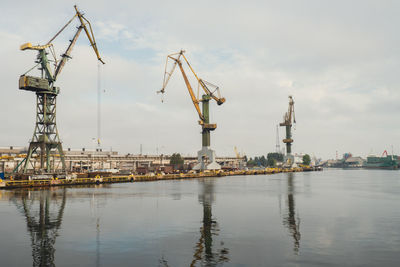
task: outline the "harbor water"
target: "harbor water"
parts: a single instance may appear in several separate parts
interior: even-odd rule
[[[387,170],[350,170],[330,169],[319,172],[284,173],[270,175],[240,176],[116,184],[106,184],[76,187],[54,187],[46,189],[17,189],[0,191],[0,266],[258,266],[400,266],[400,172]]]

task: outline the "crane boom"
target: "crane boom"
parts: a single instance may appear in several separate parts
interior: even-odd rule
[[[183,68],[182,64],[181,55],[188,66],[198,82],[205,93],[205,94],[209,96],[216,101],[219,106],[225,102],[225,98],[221,97],[219,91],[219,87],[212,84],[199,78],[187,59],[184,54],[185,50],[181,50],[180,52],[168,55],[166,62],[162,89],[157,92],[160,93],[165,94],[165,89],[177,65],[179,66],[191,99],[200,119],[199,124],[204,125],[204,115],[201,111],[199,103],[203,101],[196,97],[192,87]],[[171,71],[167,72],[167,67],[169,59],[174,61]],[[208,86],[216,88],[213,92],[208,88]],[[217,95],[214,93],[217,92]]]
[[[83,29],[84,29],[92,47],[96,55],[98,60],[103,64],[105,64],[105,63],[101,58],[98,51],[95,41],[94,35],[91,26],[90,22],[85,18],[83,16],[79,11],[76,5],[74,5],[75,11],[76,9],[76,13],[74,16],[49,42],[50,42],[62,32],[70,23],[75,17],[78,17],[81,24],[78,28],[78,29],[70,43],[66,51],[62,56],[62,59],[58,65],[57,65],[54,77],[55,81],[58,75],[59,75],[68,59],[71,58],[70,54],[82,30]],[[90,33],[86,26],[86,24],[88,24],[90,29]]]
[[[185,73],[181,63],[180,61],[177,61],[178,64],[183,76],[184,80],[193,103],[198,114],[200,119],[200,121],[204,121],[204,118],[202,113],[200,109],[199,102],[194,94],[193,90]]]
[[[71,58],[70,55],[73,48],[82,30],[82,27],[79,27],[76,33],[70,43],[66,51],[62,56],[62,58],[60,62],[57,66],[54,76],[54,80],[56,80],[56,79],[63,68],[68,59]]]
[[[183,53],[185,51],[181,51],[182,53],[182,55],[185,60],[187,64],[198,81],[205,93],[213,98],[217,103],[219,105],[223,104],[225,102],[225,98],[218,97],[214,95],[214,92],[211,92],[206,85],[206,83],[208,83],[210,85],[215,86],[213,85],[200,79],[194,71],[187,59]],[[219,89],[220,88],[216,87],[216,90],[219,94]]]
[[[62,54],[60,62],[56,63],[54,75],[52,75],[50,69],[46,66],[42,66],[46,72],[47,79],[49,80],[49,84],[55,82],[58,76],[61,72],[67,60],[71,58],[70,55],[82,30],[85,30],[86,34],[95,53],[98,59],[101,63],[106,64],[101,58],[99,54],[90,22],[88,21],[78,9],[76,5],[74,6],[76,13],[54,36],[50,39],[46,45],[40,45],[34,46],[30,43],[23,44],[20,48],[22,50],[37,50],[41,53],[44,53],[44,49],[53,47],[51,42],[72,22],[74,18],[79,17],[80,25],[77,30],[74,36],[64,54]],[[85,26],[89,24],[89,29]],[[46,56],[41,56],[42,60]],[[47,59],[43,60],[47,62]]]
[[[293,118],[293,123],[296,123],[294,109],[294,101],[292,96],[289,96],[289,103],[288,112],[286,112],[284,116],[284,120],[281,124],[280,122],[280,126],[292,126],[292,116]]]
[[[99,54],[95,40],[95,39],[90,22],[80,13],[76,5],[74,7],[76,11],[76,15],[77,15],[81,23],[81,25],[85,31],[88,38],[90,42],[92,47],[95,52],[98,59],[101,63],[105,64],[105,63],[101,58]],[[88,27],[87,29],[86,24],[89,25],[90,33],[89,32]]]

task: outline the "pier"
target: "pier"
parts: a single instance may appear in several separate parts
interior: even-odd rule
[[[0,180],[0,189],[28,188],[33,187],[41,187],[62,186],[91,184],[114,183],[144,182],[147,181],[157,181],[179,179],[190,179],[208,177],[221,177],[226,176],[249,175],[260,175],[280,173],[291,172],[318,171],[322,170],[322,168],[312,167],[298,167],[294,168],[268,168],[260,170],[251,170],[229,171],[227,172],[219,170],[215,170],[193,173],[164,174],[146,175],[135,175],[119,176],[103,177],[99,175],[91,178],[71,178],[59,179],[56,177],[52,179],[38,180],[13,180],[12,178],[7,180]]]

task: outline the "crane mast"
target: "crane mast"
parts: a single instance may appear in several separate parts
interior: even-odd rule
[[[26,75],[28,72],[20,76],[19,81],[19,89],[35,92],[37,97],[36,114],[36,124],[33,136],[30,142],[26,158],[17,167],[14,171],[17,172],[27,173],[30,166],[34,173],[54,173],[57,168],[54,164],[56,156],[60,157],[61,167],[62,172],[66,172],[66,167],[62,145],[58,132],[56,124],[56,99],[60,89],[54,85],[57,79],[66,63],[71,57],[71,52],[82,30],[84,30],[99,61],[105,63],[100,57],[90,23],[78,9],[76,5],[74,7],[76,12],[74,16],[67,22],[47,44],[34,46],[30,43],[22,44],[20,50],[33,50],[38,51],[37,62],[41,73],[41,77],[30,76]],[[61,60],[57,60],[52,42],[75,18],[78,18],[80,23],[74,36],[66,50],[61,56]],[[38,170],[34,164],[29,165],[35,153],[40,159],[40,165]],[[50,67],[50,61],[48,58],[49,51],[52,54],[54,63],[54,72]],[[51,165],[51,155],[53,158],[53,165]],[[18,168],[24,163],[22,170]]]
[[[218,105],[222,105],[225,101],[225,98],[221,97],[219,87],[199,78],[187,59],[184,54],[186,52],[182,49],[180,52],[168,55],[166,62],[162,89],[157,92],[160,93],[165,94],[165,89],[177,65],[181,71],[186,86],[191,99],[199,118],[199,123],[202,128],[202,149],[198,153],[198,157],[199,163],[193,168],[198,170],[211,169],[221,169],[220,165],[215,162],[215,152],[210,149],[211,142],[210,139],[210,132],[216,129],[218,125],[210,123],[209,112],[209,101],[213,99],[217,102]],[[181,57],[184,60],[194,76],[195,76],[199,86],[204,92],[201,99],[197,96],[195,94],[184,69]],[[167,70],[169,61],[174,61],[170,71]],[[200,101],[202,104],[202,108],[200,108]]]
[[[296,122],[294,108],[294,101],[292,96],[289,96],[289,105],[288,110],[285,114],[283,118],[283,122],[279,124],[281,125],[279,126],[285,127],[286,133],[286,138],[282,140],[284,141],[282,142],[286,144],[286,161],[289,165],[293,164],[294,160],[292,153],[291,147],[293,142],[292,135],[292,130],[291,130],[293,123],[295,124]],[[292,120],[293,118],[293,122],[292,124]]]

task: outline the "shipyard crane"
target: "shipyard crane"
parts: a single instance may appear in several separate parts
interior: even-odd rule
[[[22,173],[27,173],[30,161],[34,154],[38,155],[40,159],[40,164],[39,173],[46,173],[54,172],[54,166],[51,166],[50,158],[52,153],[55,157],[54,149],[58,152],[62,166],[62,172],[66,170],[64,155],[56,124],[56,98],[60,90],[55,84],[66,63],[71,57],[71,52],[82,30],[84,30],[95,53],[97,58],[101,63],[105,64],[99,54],[92,28],[90,23],[78,9],[75,4],[75,15],[44,45],[33,45],[30,43],[23,44],[20,48],[22,50],[33,50],[38,52],[37,61],[37,65],[19,77],[19,89],[35,92],[37,97],[36,116],[36,124],[32,140],[31,140],[26,158],[17,167],[15,171],[18,171],[18,167],[23,163]],[[79,21],[79,25],[74,36],[66,50],[61,56],[60,61],[56,57],[54,47],[52,43],[59,35],[76,17]],[[26,74],[38,66],[41,73],[41,77],[28,76]],[[48,59],[49,52],[53,55],[53,60]],[[54,62],[54,69],[51,68],[51,62]],[[35,172],[35,166],[32,165]]]
[[[294,101],[292,96],[289,96],[289,105],[288,110],[285,114],[283,118],[283,122],[278,125],[283,126],[284,126],[286,130],[286,138],[282,140],[284,141],[282,142],[286,144],[286,160],[285,160],[288,165],[292,165],[294,161],[294,159],[292,155],[291,147],[293,142],[291,129],[293,124],[297,123],[296,122],[294,108]],[[293,122],[292,124],[292,120],[293,118]]]
[[[239,166],[238,166],[240,170],[244,169],[246,165],[246,156],[242,151],[242,156],[238,151],[238,150],[236,146],[234,146],[234,150],[236,157],[238,161]]]
[[[234,151],[237,159],[240,159],[241,157],[240,153],[239,153],[237,148],[238,147],[234,146]]]
[[[166,61],[163,83],[162,89],[156,93],[165,93],[165,89],[177,65],[178,65],[180,69],[188,91],[199,118],[199,123],[202,128],[202,149],[198,153],[198,159],[199,163],[194,167],[195,170],[214,169],[221,169],[220,165],[215,162],[215,152],[210,149],[210,132],[216,129],[217,125],[209,123],[209,100],[214,99],[218,105],[222,105],[225,101],[225,98],[221,97],[219,87],[199,78],[184,55],[185,51],[181,50],[180,52],[168,55]],[[182,58],[192,72],[198,83],[197,97],[195,94],[183,67]],[[200,87],[205,92],[200,100],[199,96]],[[171,60],[173,63],[171,69],[168,71],[168,64]],[[202,104],[202,110],[200,107],[200,101]]]

